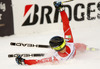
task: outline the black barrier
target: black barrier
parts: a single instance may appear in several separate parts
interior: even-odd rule
[[[13,18],[12,5],[11,0],[0,0],[0,36],[5,36],[14,34],[13,22]]]

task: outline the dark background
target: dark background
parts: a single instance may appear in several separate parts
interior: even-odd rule
[[[13,35],[14,34],[13,21],[13,16],[12,7],[11,0],[0,0],[0,3],[5,4],[6,10],[7,11],[2,11],[2,9],[0,9],[0,14],[2,14],[2,18],[1,16],[2,19],[0,21],[0,36],[4,36]]]

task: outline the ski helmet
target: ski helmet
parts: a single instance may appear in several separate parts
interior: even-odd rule
[[[49,42],[51,48],[57,51],[60,51],[64,49],[66,44],[65,39],[63,37],[57,36],[55,36],[51,38]]]

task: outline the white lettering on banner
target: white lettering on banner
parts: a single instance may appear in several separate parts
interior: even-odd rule
[[[1,19],[2,15],[1,13],[0,16],[0,20],[2,20],[2,17]]]
[[[0,8],[4,13],[6,11],[6,7],[5,3],[0,2]]]

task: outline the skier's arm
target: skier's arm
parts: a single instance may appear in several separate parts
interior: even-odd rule
[[[69,25],[69,20],[65,11],[64,10],[60,12],[63,24],[64,35],[64,39],[65,38],[67,42],[73,42],[73,38],[70,26]]]
[[[48,58],[44,58],[39,60],[35,59],[37,60],[24,60],[24,63],[28,65],[38,64],[41,63],[50,62],[59,61],[54,57],[50,57]]]

